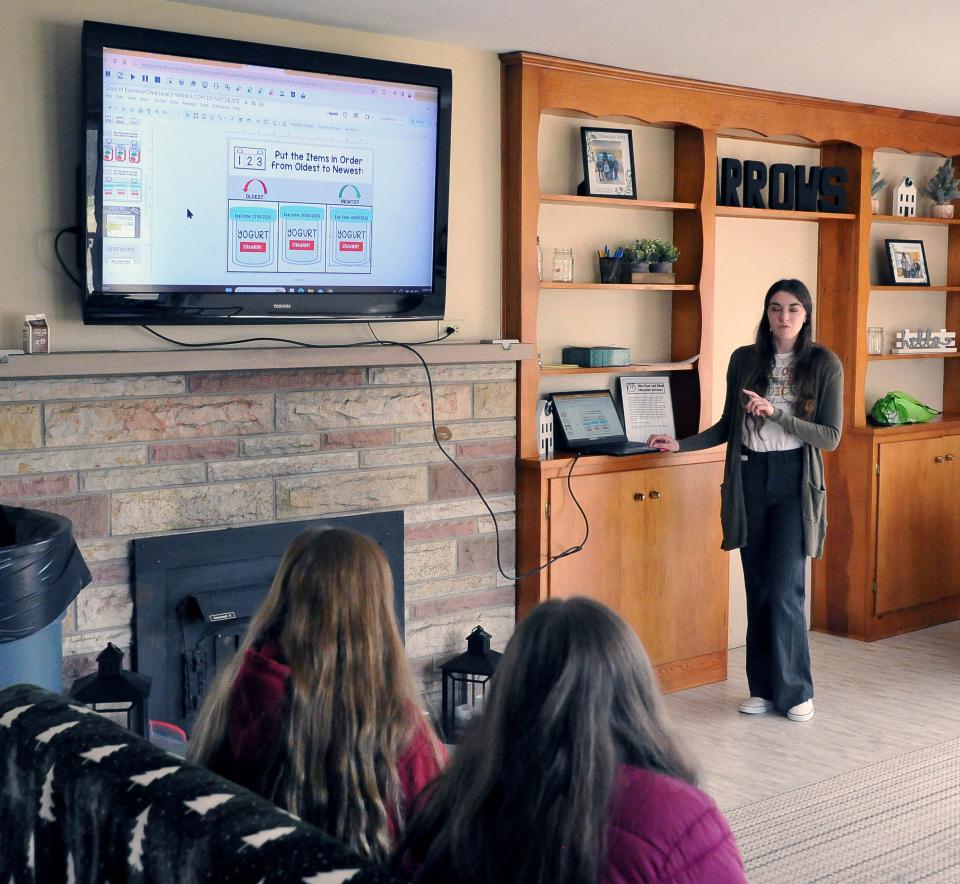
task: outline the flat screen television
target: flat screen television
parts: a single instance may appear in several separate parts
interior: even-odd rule
[[[83,315],[87,323],[187,323],[408,320],[444,317],[452,75],[446,69],[92,22],[83,23],[83,158],[80,178]]]

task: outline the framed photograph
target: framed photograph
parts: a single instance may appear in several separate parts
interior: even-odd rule
[[[585,127],[580,128],[584,181],[578,191],[582,190],[582,195],[629,199],[636,199],[637,195],[634,173],[634,163],[631,131],[627,130]]]
[[[923,244],[923,240],[898,240],[886,239],[885,244],[891,284],[907,286],[929,286],[930,282]]]

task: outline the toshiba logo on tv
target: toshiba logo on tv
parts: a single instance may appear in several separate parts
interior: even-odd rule
[[[291,309],[291,304],[288,303],[284,304],[276,304],[276,303],[272,305],[274,309],[287,309],[287,310]]]

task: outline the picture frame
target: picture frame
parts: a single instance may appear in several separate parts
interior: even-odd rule
[[[919,240],[885,239],[885,248],[889,278],[892,285],[899,286],[917,286],[928,287],[930,282],[923,241]]]
[[[637,199],[632,136],[632,131],[625,129],[613,129],[586,126],[580,128],[582,160],[584,179],[578,190],[580,195],[625,199]]]

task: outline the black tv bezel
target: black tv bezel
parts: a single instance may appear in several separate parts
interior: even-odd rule
[[[446,292],[446,251],[448,222],[452,72],[448,69],[295,48],[126,26],[85,20],[82,31],[82,142],[78,200],[82,281],[83,321],[88,324],[263,324],[305,322],[411,321],[443,318]],[[402,287],[317,293],[248,294],[202,291],[126,293],[97,291],[102,224],[103,120],[102,75],[104,47],[277,68],[435,87],[438,91],[438,104],[432,287],[427,291]],[[96,226],[91,231],[87,214]],[[290,308],[275,306],[279,300]]]

